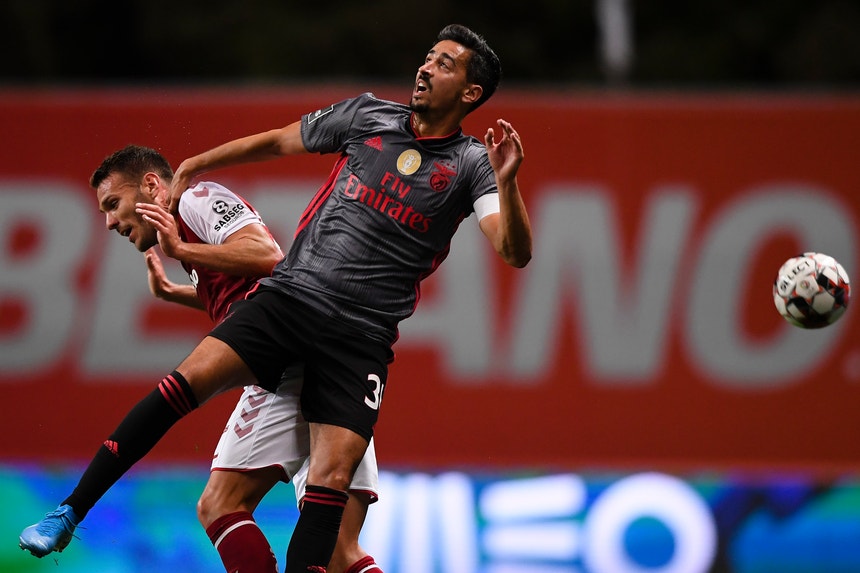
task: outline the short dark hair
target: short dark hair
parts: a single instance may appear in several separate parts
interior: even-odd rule
[[[470,111],[475,109],[491,97],[496,90],[500,82],[502,74],[500,60],[484,39],[484,38],[467,27],[459,24],[451,24],[442,29],[437,38],[437,43],[446,40],[454,41],[469,49],[472,53],[468,63],[467,72],[467,81],[481,86],[483,91],[482,95],[472,106]]]
[[[90,179],[90,187],[97,188],[110,174],[118,172],[132,178],[142,178],[145,173],[152,171],[156,173],[164,180],[171,181],[173,176],[173,171],[168,161],[156,150],[138,145],[129,145],[114,152],[105,158],[100,165],[93,173]]]

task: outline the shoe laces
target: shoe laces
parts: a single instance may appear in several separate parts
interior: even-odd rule
[[[40,523],[38,528],[42,534],[53,534],[59,531],[68,533],[74,536],[74,531],[77,525],[70,515],[70,508],[59,508],[46,514],[44,520]]]

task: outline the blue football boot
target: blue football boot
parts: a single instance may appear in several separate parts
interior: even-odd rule
[[[74,531],[80,520],[69,505],[63,505],[49,513],[39,522],[24,529],[19,537],[19,545],[22,549],[27,550],[33,555],[40,558],[54,551],[61,552],[71,541]]]

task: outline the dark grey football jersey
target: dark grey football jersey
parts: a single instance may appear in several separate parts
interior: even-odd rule
[[[277,265],[271,278],[262,281],[285,291],[311,305],[358,326],[369,335],[390,343],[396,338],[398,322],[412,314],[420,296],[420,281],[433,272],[448,254],[451,239],[461,221],[473,212],[473,203],[483,195],[497,192],[494,174],[483,143],[458,131],[445,137],[417,138],[410,124],[411,111],[406,105],[380,100],[368,93],[303,116],[301,129],[304,145],[311,152],[341,154],[331,174],[311,201],[299,221],[294,241],[284,261]]]

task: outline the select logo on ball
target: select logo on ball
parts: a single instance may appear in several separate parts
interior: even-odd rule
[[[823,253],[807,252],[788,260],[780,267],[773,285],[774,303],[779,313],[792,325],[807,329],[821,328],[836,322],[846,311],[850,298],[850,283],[847,271],[832,257]]]

